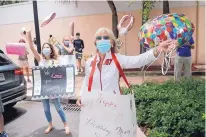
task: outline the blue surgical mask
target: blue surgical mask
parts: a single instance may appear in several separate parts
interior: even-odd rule
[[[69,47],[69,44],[70,42],[66,40],[67,41],[64,41],[65,46]]]
[[[50,56],[51,52],[51,49],[49,48],[45,48],[42,50],[42,54],[45,56]]]
[[[106,52],[110,51],[111,47],[110,40],[98,40],[100,41],[96,41],[96,45],[99,52],[103,54],[108,53]]]

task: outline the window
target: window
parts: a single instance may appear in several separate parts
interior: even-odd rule
[[[6,58],[6,55],[2,53],[0,53],[0,66],[6,65],[10,64],[10,62],[8,58],[7,56]]]

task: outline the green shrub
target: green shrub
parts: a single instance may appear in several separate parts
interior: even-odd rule
[[[204,137],[205,127],[205,116],[206,118],[205,111],[205,80],[201,79],[196,79],[191,78],[187,79],[183,79],[179,82],[175,82],[171,80],[163,84],[145,83],[141,85],[132,86],[132,90],[134,91],[136,104],[137,114],[137,121],[140,126],[149,128],[149,136],[152,137]],[[124,93],[128,93],[130,89],[124,89]]]

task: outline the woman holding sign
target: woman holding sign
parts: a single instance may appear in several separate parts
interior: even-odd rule
[[[51,65],[58,64],[57,57],[57,55],[55,51],[53,46],[52,45],[48,43],[44,43],[42,47],[42,54],[39,54],[33,45],[31,34],[31,30],[30,30],[26,32],[26,37],[29,44],[29,46],[31,50],[34,55],[34,56],[39,63],[39,66],[47,66]],[[69,127],[67,123],[66,116],[60,103],[60,99],[58,98],[54,98],[56,99],[52,99],[52,101],[56,109],[60,116],[63,123],[64,123],[65,131],[67,135],[71,133],[70,132]],[[50,109],[50,106],[49,99],[43,99],[42,101],[45,113],[46,118],[49,123],[49,125],[45,132],[47,134],[53,129],[52,120]]]
[[[119,77],[120,75],[118,66],[120,65],[122,70],[122,68],[125,69],[139,68],[150,63],[154,61],[161,51],[164,52],[174,47],[176,43],[174,42],[177,42],[173,40],[169,40],[161,42],[159,46],[144,53],[137,56],[128,56],[122,55],[117,53],[116,44],[116,39],[112,31],[106,28],[99,28],[96,33],[95,36],[95,40],[94,42],[96,46],[97,50],[97,55],[87,61],[85,67],[85,73],[86,75],[82,86],[82,90],[81,93],[92,89],[93,90],[109,91],[113,90],[115,94],[121,94],[119,87]],[[77,102],[78,105],[81,105],[81,97]],[[91,85],[88,84],[93,84]]]
[[[124,69],[139,68],[152,62],[156,60],[156,58],[160,53],[161,52],[165,52],[169,50],[175,46],[176,42],[177,41],[169,40],[161,42],[157,48],[152,49],[148,51],[147,52],[137,56],[128,56],[122,55],[117,53],[116,46],[116,39],[112,31],[106,28],[99,28],[96,33],[94,43],[97,49],[97,54],[86,62],[85,69],[85,76],[82,87],[81,94],[83,96],[85,92],[96,91],[101,91],[110,92],[114,94],[120,95],[122,93],[119,86],[119,81],[120,75],[122,76],[128,85],[129,85],[122,69]],[[77,105],[80,106],[85,105],[81,103],[81,95],[77,101]]]

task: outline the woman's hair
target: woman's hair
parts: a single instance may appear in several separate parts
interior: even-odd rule
[[[19,42],[20,43],[26,43],[24,39],[20,39]]]
[[[116,38],[111,30],[107,28],[103,27],[102,27],[98,29],[95,34],[95,38],[94,42],[96,46],[96,37],[101,33],[107,32],[110,39],[111,41],[112,39],[113,47],[111,48],[111,52],[114,53],[118,53],[117,46],[116,48],[117,43],[116,42]]]
[[[42,51],[45,45],[49,45],[50,49],[51,49],[51,53],[50,57],[51,59],[55,59],[56,60],[57,59],[57,55],[53,46],[54,45],[52,45],[49,43],[44,43],[42,47]],[[45,58],[45,57],[42,53],[43,58]]]

